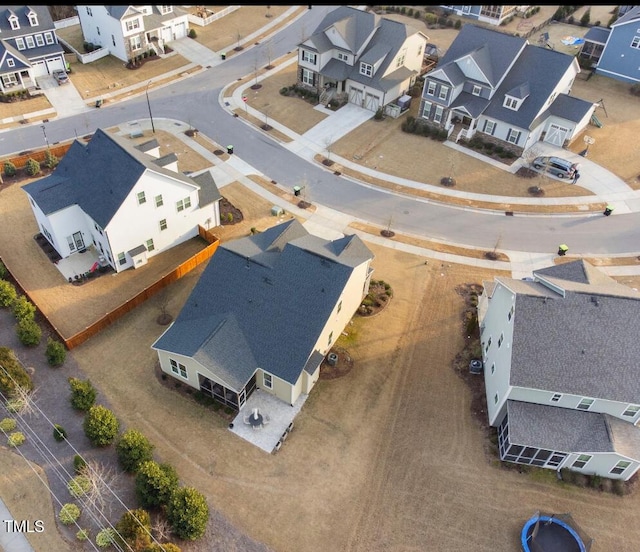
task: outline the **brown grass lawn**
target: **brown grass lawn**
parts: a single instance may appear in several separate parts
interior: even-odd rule
[[[32,97],[27,100],[8,103],[0,103],[0,119],[12,117],[22,117],[27,113],[31,113],[51,108],[53,107],[44,94]],[[8,123],[6,124],[0,125],[0,128],[16,127],[15,123]]]

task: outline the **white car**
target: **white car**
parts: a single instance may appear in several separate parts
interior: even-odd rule
[[[53,76],[59,85],[61,85],[66,84],[70,82],[70,80],[65,70],[56,70],[53,72]]]

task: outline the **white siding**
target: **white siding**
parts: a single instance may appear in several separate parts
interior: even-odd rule
[[[79,206],[73,205],[69,207],[52,214],[48,218],[50,230],[55,237],[56,242],[55,246],[63,259],[76,252],[70,250],[67,240],[67,236],[71,236],[76,232],[82,232],[85,247],[92,245],[92,234],[87,222],[87,218]]]

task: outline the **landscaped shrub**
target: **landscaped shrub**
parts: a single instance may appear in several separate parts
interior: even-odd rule
[[[53,169],[57,165],[59,161],[57,157],[49,150],[48,149],[45,153],[45,160],[44,162],[45,166],[49,169]]]
[[[193,28],[191,28],[188,33],[188,37],[192,39],[196,39],[197,37],[197,33],[195,29]]]
[[[205,497],[193,487],[179,487],[172,493],[167,506],[167,519],[172,528],[173,533],[179,538],[185,540],[195,540],[201,537],[205,532],[209,517],[209,509]]]
[[[26,438],[25,435],[21,432],[14,432],[9,435],[7,443],[10,447],[17,447],[21,445],[25,442]]]
[[[374,115],[374,119],[377,120],[382,120],[383,118],[384,113],[382,107],[379,107],[376,111]]]
[[[42,336],[42,330],[34,319],[25,318],[20,320],[16,326],[16,332],[19,339],[22,344],[28,347],[35,347],[40,343]]]
[[[582,26],[586,26],[589,24],[590,20],[590,9],[588,8],[584,13],[580,20],[581,27]]]
[[[64,344],[49,337],[47,342],[47,346],[45,354],[49,365],[54,367],[61,366],[64,362],[66,358],[66,349]]]
[[[96,545],[101,548],[106,548],[110,546],[115,542],[115,538],[116,534],[114,529],[109,528],[105,528],[100,531],[96,536]]]
[[[61,523],[65,525],[69,525],[75,523],[79,517],[81,512],[79,507],[73,503],[65,503],[62,507],[59,513],[59,519]]]
[[[6,279],[7,275],[8,275],[8,271],[6,267],[2,261],[0,261],[0,279]]]
[[[32,320],[35,318],[36,308],[34,304],[30,302],[26,296],[20,295],[14,302],[12,306],[13,313],[15,318],[19,321],[26,319],[30,319]]]
[[[16,175],[17,173],[17,169],[15,165],[13,163],[9,161],[5,161],[3,169],[4,171],[4,175],[8,177],[12,177]]]
[[[85,417],[83,425],[85,434],[94,446],[102,447],[110,445],[117,436],[119,428],[119,423],[115,415],[112,411],[101,405],[95,405],[90,408]]]
[[[74,457],[74,470],[77,475],[81,474],[86,467],[87,463],[81,455],[76,454]]]
[[[0,281],[0,307],[9,307],[13,305],[16,300],[18,295],[15,287],[12,283],[4,279]]]
[[[630,89],[631,94],[635,96],[640,96],[640,83],[635,83],[637,84],[632,85]]]
[[[147,552],[181,552],[180,547],[173,543],[165,543],[161,544],[153,543],[144,551]]]
[[[41,169],[40,164],[37,160],[31,158],[27,160],[25,168],[26,168],[26,171],[29,176],[34,176],[40,173]]]
[[[80,379],[72,377],[68,379],[70,386],[72,395],[71,396],[71,404],[74,409],[84,411],[88,411],[95,403],[97,392],[89,380],[80,380]]]
[[[159,464],[152,460],[140,464],[135,480],[135,488],[136,494],[141,505],[145,508],[157,508],[166,505],[172,493],[178,486],[179,479],[175,468],[168,464]]]
[[[424,18],[427,25],[433,25],[437,24],[438,18],[435,14],[426,12],[424,15]]]
[[[5,418],[0,421],[0,431],[7,433],[12,431],[16,429],[17,425],[17,423],[15,419],[11,418]]]
[[[125,550],[147,550],[151,543],[151,521],[149,513],[143,509],[137,509],[129,511],[125,511],[116,525],[117,541]]]
[[[140,431],[133,429],[129,429],[122,434],[117,442],[116,449],[120,464],[124,470],[131,473],[135,473],[142,462],[148,461],[153,459],[153,455],[154,445]]]
[[[83,475],[78,475],[73,478],[67,483],[67,487],[71,495],[75,498],[84,497],[91,489],[91,481],[87,476]]]
[[[80,529],[76,534],[76,539],[82,542],[88,540],[90,535],[89,531],[86,529]]]
[[[66,430],[60,425],[55,423],[54,427],[53,432],[54,439],[59,442],[61,442],[65,440],[67,436]]]
[[[32,378],[19,361],[11,349],[4,347],[0,347],[0,366],[3,366],[0,370],[0,392],[7,397],[13,397],[17,386],[29,391],[33,390],[33,385]]]
[[[407,12],[406,13],[407,16],[412,17],[414,12],[413,8],[408,8]]]
[[[456,30],[459,30],[461,27],[461,20],[457,19],[454,26]]]

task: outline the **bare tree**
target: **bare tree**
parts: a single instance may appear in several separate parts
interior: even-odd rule
[[[267,18],[271,18],[272,16],[271,12],[270,14],[271,7],[272,6],[268,5],[266,7],[266,13],[265,17]]]
[[[152,525],[152,534],[154,535],[155,539],[162,542],[167,541],[172,537],[172,530],[171,526],[165,517],[161,516],[157,516]]]
[[[238,28],[236,32],[237,45],[235,49],[237,51],[239,51],[243,49],[241,45],[242,36],[240,31]]]
[[[266,45],[265,55],[266,55],[268,63],[266,67],[266,69],[272,69],[273,67],[272,63],[274,54],[273,40],[269,39]]]
[[[39,413],[39,409],[36,404],[36,397],[35,397],[37,390],[32,391],[18,384],[16,384],[10,396],[6,403],[6,409],[11,412],[15,412],[21,416],[27,416],[31,417],[35,415],[37,417]],[[29,369],[30,371],[34,369]]]
[[[102,515],[112,515],[114,506],[119,503],[118,495],[121,493],[120,482],[121,477],[119,473],[111,467],[99,462],[91,460],[87,462],[86,466],[82,469],[82,475],[86,476],[89,481],[89,489],[82,499],[85,505],[98,512]]]
[[[259,89],[262,86],[258,83],[259,67],[259,61],[257,52],[256,51],[254,58],[253,68],[254,78],[255,79],[254,83],[251,88],[255,90]]]
[[[157,294],[156,298],[157,305],[160,313],[157,319],[158,324],[166,325],[172,320],[172,316],[168,311],[169,298],[170,298],[167,286]]]
[[[325,138],[324,143],[327,154],[326,158],[329,163],[327,164],[334,164],[331,160],[331,158],[332,148],[335,142],[333,135],[332,135]]]
[[[264,129],[262,130],[269,130],[272,128],[269,124],[269,113],[270,109],[269,105],[265,105],[263,109],[264,119],[265,117],[265,123],[262,128]]]

